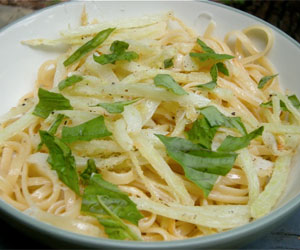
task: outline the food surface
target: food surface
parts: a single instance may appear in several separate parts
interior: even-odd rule
[[[41,39],[23,41],[24,45],[34,46],[41,45],[50,46],[69,45],[69,49],[55,60],[49,60],[40,67],[34,89],[20,100],[19,105],[1,117],[0,144],[1,149],[0,170],[1,198],[18,209],[37,219],[61,228],[86,235],[123,240],[142,240],[146,241],[175,240],[208,235],[231,229],[248,223],[269,213],[279,199],[287,182],[291,159],[299,144],[299,101],[295,95],[283,92],[279,87],[278,74],[266,57],[273,44],[272,32],[264,26],[252,26],[240,31],[230,31],[223,40],[214,37],[215,24],[211,21],[204,34],[199,35],[170,12],[151,16],[111,22],[89,20],[84,10],[81,17],[81,26],[61,32],[61,38],[55,40]],[[264,32],[268,39],[264,50],[259,51],[248,37],[248,33],[255,31]]]

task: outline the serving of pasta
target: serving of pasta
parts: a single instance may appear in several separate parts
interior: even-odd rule
[[[269,213],[274,207],[285,189],[292,159],[299,145],[300,103],[296,96],[282,91],[279,85],[278,74],[266,57],[272,47],[274,38],[269,28],[259,25],[229,32],[222,41],[214,36],[215,23],[211,22],[201,36],[171,12],[111,22],[90,21],[84,8],[81,17],[81,26],[63,31],[59,39],[35,39],[21,42],[26,46],[53,46],[68,45],[68,49],[56,59],[46,61],[39,69],[35,85],[32,91],[21,98],[19,104],[1,117],[0,142],[0,198],[15,208],[39,220],[66,230],[90,236],[122,240],[161,241],[179,240],[215,234],[244,225]],[[265,47],[261,52],[247,34],[251,32],[262,32],[268,40]]]

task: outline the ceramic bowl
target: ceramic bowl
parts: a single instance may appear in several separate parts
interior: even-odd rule
[[[58,31],[66,29],[69,25],[74,28],[79,24],[80,16],[84,3],[90,18],[96,17],[101,20],[108,20],[142,16],[146,14],[153,14],[171,10],[188,25],[192,27],[201,34],[211,18],[217,23],[215,35],[221,39],[230,30],[241,29],[254,24],[262,24],[271,28],[275,37],[274,47],[268,56],[277,69],[282,86],[300,95],[299,71],[300,45],[294,40],[278,29],[257,18],[232,8],[210,2],[185,1],[181,2],[161,2],[156,1],[148,2],[141,1],[137,2],[89,1],[76,1],[57,5],[41,10],[10,25],[0,31],[0,87],[4,89],[0,93],[1,104],[0,114],[4,113],[17,103],[17,100],[32,88],[34,83],[39,66],[46,60],[55,58],[60,51],[44,48],[33,48],[22,45],[20,41],[35,38],[58,38]],[[83,236],[59,229],[34,219],[18,211],[14,208],[0,200],[0,210],[7,220],[14,220],[18,227],[41,239],[47,244],[58,247],[83,247],[137,249],[169,249],[214,248],[238,246],[254,239],[270,230],[279,223],[283,221],[296,210],[300,208],[300,182],[299,153],[294,160],[286,191],[274,210],[268,215],[244,226],[222,233],[209,236],[178,241],[166,242],[139,242],[119,241]],[[257,42],[263,45],[263,38],[258,35]]]

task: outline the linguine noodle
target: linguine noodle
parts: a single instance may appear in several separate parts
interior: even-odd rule
[[[23,42],[32,46],[43,44],[49,46],[68,44],[70,49],[55,60],[50,60],[41,65],[34,89],[19,100],[19,105],[11,110],[1,118],[0,143],[0,196],[5,202],[37,219],[72,232],[98,237],[107,237],[103,227],[96,218],[81,212],[82,197],[76,194],[60,180],[57,174],[48,164],[49,151],[45,145],[37,151],[40,141],[39,130],[48,130],[58,114],[67,116],[54,135],[60,138],[63,126],[76,126],[103,114],[107,128],[113,134],[108,137],[86,141],[76,141],[68,144],[75,158],[77,171],[82,172],[89,158],[93,158],[104,180],[116,185],[130,197],[144,217],[139,220],[138,226],[125,222],[131,229],[145,241],[177,240],[214,234],[243,225],[270,212],[283,192],[289,171],[291,158],[298,147],[300,114],[297,109],[283,93],[276,77],[262,88],[258,88],[258,83],[262,77],[276,74],[275,69],[266,57],[274,42],[273,34],[267,27],[255,25],[242,30],[235,30],[228,33],[222,41],[214,36],[215,23],[210,23],[202,37],[171,13],[109,23],[94,21],[90,23],[84,10],[80,27],[61,32],[62,37],[56,40],[38,39]],[[233,167],[227,175],[218,178],[207,198],[200,187],[186,177],[181,166],[168,155],[164,146],[154,134],[183,138],[199,115],[198,109],[209,105],[215,107],[227,117],[240,117],[248,132],[264,125],[264,133],[255,139],[245,148],[238,150],[238,155]],[[37,96],[39,87],[56,92],[58,83],[73,74],[84,76],[84,80],[62,91],[63,95],[70,100],[73,110],[55,110],[45,119],[31,114],[39,100]],[[210,91],[197,86],[211,81],[210,68],[189,57],[190,51],[201,52],[201,48],[196,42],[198,37],[217,53],[233,55],[233,59],[224,61],[230,75],[219,74],[216,88]],[[136,60],[100,65],[93,60],[93,54],[108,54],[110,45],[115,40],[128,42],[130,51],[135,51],[140,57]],[[62,64],[72,53],[102,30],[110,27],[116,27],[115,31],[94,51],[67,67]],[[176,96],[161,88],[154,87],[153,78],[158,74],[169,74],[190,95]],[[95,105],[99,103],[131,100],[138,98],[137,102],[124,107],[123,113],[112,114],[103,108]],[[212,143],[212,150],[216,150],[227,135],[238,136],[238,131],[220,126]],[[266,38],[265,48],[260,52],[248,36],[249,32],[262,32]],[[163,60],[173,58],[173,67],[163,68]],[[273,106],[267,109],[259,105],[270,100]],[[281,101],[289,111],[281,111]]]

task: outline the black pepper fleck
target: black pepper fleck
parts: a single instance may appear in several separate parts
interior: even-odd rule
[[[233,112],[230,114],[234,115],[237,113]]]

